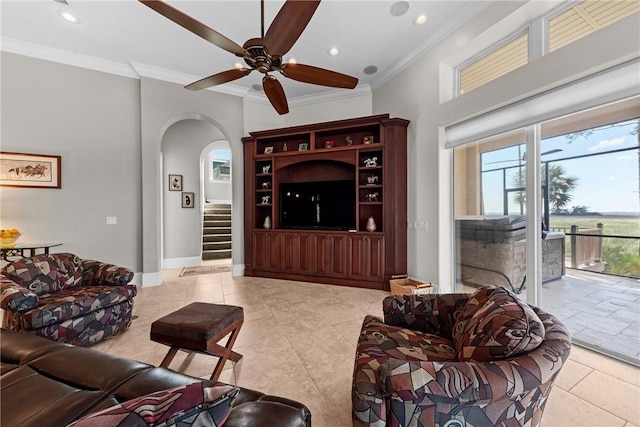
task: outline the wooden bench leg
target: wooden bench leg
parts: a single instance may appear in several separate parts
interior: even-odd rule
[[[160,367],[168,368],[171,362],[175,356],[179,348],[179,347],[175,346],[171,346],[168,352],[164,358],[160,365]]]
[[[209,380],[217,381],[222,371],[227,360],[230,360],[237,363],[242,357],[242,355],[233,351],[232,348],[238,336],[241,327],[243,323],[243,317],[229,326],[231,330],[229,337],[225,346],[221,346],[215,342],[209,342],[207,346],[208,352],[219,357],[219,359]]]

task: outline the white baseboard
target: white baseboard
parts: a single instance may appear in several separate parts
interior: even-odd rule
[[[232,265],[231,270],[232,276],[236,277],[239,276],[244,276],[245,265],[243,264],[239,264],[237,265]]]
[[[202,265],[202,261],[200,257],[185,257],[181,258],[164,259],[163,262],[162,268],[165,269],[188,267],[198,266]]]
[[[134,280],[138,281],[137,285],[142,285],[140,286],[145,287],[160,286],[163,282],[163,275],[161,271],[157,272],[151,273],[136,273],[134,276]]]

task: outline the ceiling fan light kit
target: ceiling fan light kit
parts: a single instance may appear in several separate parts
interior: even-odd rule
[[[262,87],[270,103],[279,114],[285,114],[289,112],[287,99],[281,84],[271,73],[278,72],[287,78],[301,82],[337,88],[354,89],[359,79],[341,73],[308,65],[300,64],[294,61],[283,62],[282,58],[289,52],[308,24],[320,3],[320,0],[301,1],[287,0],[274,19],[265,35],[264,30],[264,0],[261,0],[262,37],[249,39],[241,46],[200,22],[160,0],[138,0],[142,3],[186,29],[215,45],[243,59],[249,68],[245,68],[241,65],[228,70],[204,78],[186,86],[188,90],[200,90],[230,82],[248,75],[254,70],[264,74]]]

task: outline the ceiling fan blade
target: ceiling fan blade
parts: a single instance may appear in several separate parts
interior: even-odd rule
[[[308,24],[320,3],[320,0],[306,1],[300,1],[288,0],[283,6],[278,13],[271,24],[264,38],[264,44],[272,55],[284,56],[292,47],[298,39]]]
[[[283,89],[281,85],[278,80],[274,77],[270,75],[266,75],[263,79],[263,88],[266,95],[270,102],[274,108],[280,115],[289,113],[288,103]]]
[[[185,14],[177,9],[162,1],[158,0],[138,0],[155,11],[181,26],[215,45],[236,55],[241,57],[247,54],[242,47],[231,40],[202,23]]]
[[[317,67],[301,64],[290,64],[288,63],[281,66],[280,71],[287,77],[298,81],[325,86],[351,89],[355,88],[358,82],[358,79],[344,74]]]
[[[213,86],[229,82],[238,79],[247,75],[254,70],[244,68],[238,69],[234,68],[202,79],[188,85],[184,88],[194,91],[204,89]]]

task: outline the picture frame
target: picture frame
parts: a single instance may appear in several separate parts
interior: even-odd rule
[[[182,192],[182,208],[194,208],[195,204],[195,193],[193,192]]]
[[[372,136],[365,136],[363,139],[363,144],[367,145],[369,144],[373,144],[374,142],[374,137]]]
[[[264,152],[264,154],[269,154],[273,153],[274,147],[272,146],[267,146],[269,147],[265,147]]]
[[[300,143],[298,146],[298,151],[307,151],[309,146],[308,147],[308,143]]]
[[[169,174],[169,191],[182,191],[182,175]]]
[[[61,156],[53,155],[21,153],[9,152],[0,152],[0,186],[11,187],[38,188],[50,188],[61,189]]]

